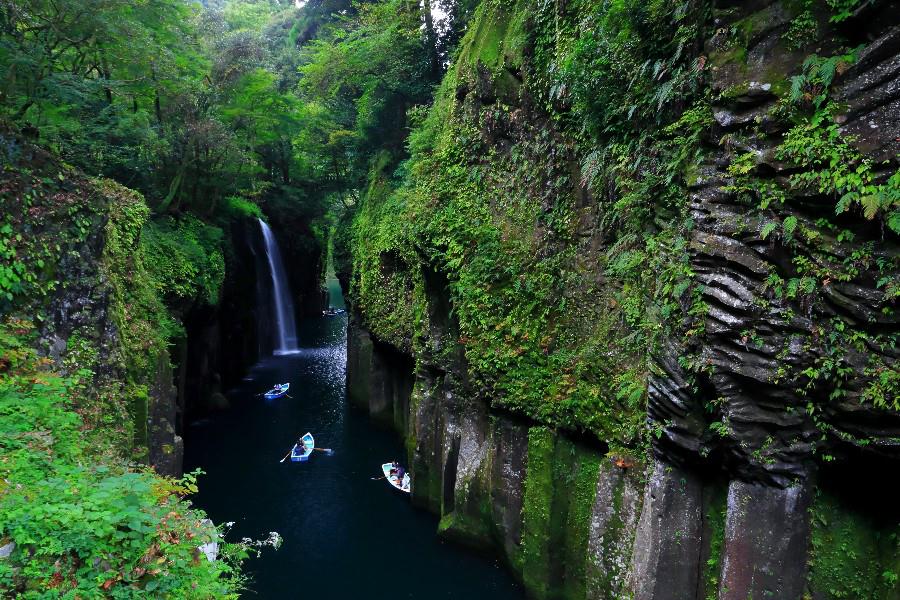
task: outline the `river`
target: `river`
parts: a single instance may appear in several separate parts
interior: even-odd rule
[[[362,411],[348,406],[345,394],[346,338],[346,315],[300,322],[298,353],[268,358],[252,368],[241,385],[227,394],[231,408],[189,425],[186,442],[185,471],[201,468],[200,492],[191,499],[217,523],[235,521],[227,539],[264,538],[273,530],[285,538],[280,550],[269,549],[244,564],[253,581],[246,596],[266,599],[311,598],[323,600],[407,598],[425,600],[439,598],[521,600],[523,592],[497,561],[477,556],[437,537],[437,517],[411,506],[410,498],[378,479],[381,464],[395,458],[405,462],[404,448],[397,433],[376,427]],[[333,455],[315,452],[307,463],[278,462],[301,434],[312,431],[318,447],[334,449]],[[291,397],[267,401],[255,395],[281,381],[291,381]]]

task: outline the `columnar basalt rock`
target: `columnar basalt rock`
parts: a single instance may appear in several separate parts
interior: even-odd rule
[[[588,539],[588,551],[586,575],[587,597],[593,600],[614,600],[628,596],[635,584],[635,572],[633,567],[634,545],[643,499],[643,482],[633,466],[623,465],[618,467],[612,459],[601,463],[591,518]]]
[[[643,509],[638,523],[634,548],[634,579],[633,586],[635,600],[662,600],[668,598],[697,598],[700,585],[702,542],[702,514],[703,482],[697,475],[661,462],[655,462],[645,489]]]
[[[723,600],[743,600],[747,598],[801,598],[806,588],[806,556],[810,541],[809,526],[810,485],[806,482],[784,488],[734,481],[729,486],[721,578],[718,599]]]
[[[549,416],[527,421],[498,410],[506,399],[479,381],[465,360],[472,351],[458,332],[454,273],[441,273],[434,256],[424,256],[420,265],[394,260],[391,275],[424,282],[417,310],[424,324],[404,346],[416,375],[407,431],[416,501],[442,515],[442,532],[470,543],[494,543],[534,597],[657,600],[830,599],[844,597],[896,598],[896,546],[887,551],[875,539],[881,526],[895,536],[900,525],[896,514],[862,515],[856,503],[834,501],[834,489],[820,484],[823,465],[839,464],[848,471],[872,461],[895,468],[900,458],[900,413],[866,395],[874,379],[896,373],[898,322],[895,297],[888,292],[900,249],[882,214],[867,220],[858,207],[836,214],[836,195],[796,180],[803,167],[783,149],[801,119],[793,112],[800,102],[812,107],[823,86],[801,89],[801,98],[790,101],[792,79],[808,72],[807,56],[833,57],[861,44],[853,62],[835,67],[824,125],[871,166],[874,182],[882,184],[900,167],[900,29],[896,2],[859,3],[841,23],[822,6],[766,0],[711,3],[705,40],[697,45],[695,67],[702,75],[709,120],[699,135],[697,158],[684,168],[685,254],[695,297],[681,296],[682,317],[650,351],[645,422],[651,435],[635,461],[606,456],[606,449],[571,441],[581,433],[548,428]],[[587,328],[604,310],[626,307],[590,305],[584,293],[613,285],[597,254],[610,242],[600,225],[613,199],[591,196],[613,191],[587,189],[564,124],[571,116],[571,91],[557,89],[548,109],[527,95],[531,55],[513,69],[502,57],[518,40],[503,39],[493,69],[479,62],[456,81],[454,110],[461,114],[459,140],[473,135],[486,150],[480,161],[501,161],[515,150],[533,161],[522,141],[540,136],[563,141],[535,172],[559,175],[560,187],[513,180],[546,213],[570,199],[575,207],[570,248],[546,242],[538,251],[547,255],[575,248],[582,280],[564,291],[567,318],[576,314]],[[487,211],[503,237],[547,240],[542,216],[524,234],[513,227],[490,196]],[[820,547],[834,514],[853,538],[853,552],[841,557]],[[870,557],[886,581],[858,584],[851,576],[859,553]],[[588,471],[593,477],[586,520],[574,484]],[[486,26],[471,52],[495,43]],[[502,314],[484,317],[498,332],[508,325]],[[798,17],[808,7],[807,33],[797,38]],[[355,307],[359,325],[367,324],[364,297]],[[572,5],[556,5],[555,18],[564,22]],[[559,340],[548,335],[542,352],[551,354]],[[515,352],[515,333],[499,339]],[[696,299],[702,310],[688,311],[684,305]],[[548,401],[547,414],[559,406]]]

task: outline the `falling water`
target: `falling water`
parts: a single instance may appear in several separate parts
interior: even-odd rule
[[[278,245],[271,230],[265,222],[258,218],[265,241],[267,257],[272,281],[273,291],[272,295],[275,314],[276,344],[274,355],[298,352],[298,348],[293,305],[290,296],[290,289],[285,274]]]

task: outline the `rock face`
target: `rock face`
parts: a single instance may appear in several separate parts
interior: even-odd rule
[[[166,312],[145,269],[140,244],[140,232],[150,212],[140,195],[109,180],[95,180],[60,163],[54,156],[25,141],[15,132],[0,131],[0,139],[7,155],[0,187],[0,208],[18,235],[12,255],[25,275],[20,297],[0,306],[4,317],[38,318],[40,337],[36,342],[38,350],[53,360],[61,371],[92,377],[85,396],[90,406],[78,407],[88,427],[103,427],[111,447],[126,454],[129,459],[150,463],[163,475],[179,475],[181,469],[182,441],[176,432],[176,395],[166,343],[159,331]]]
[[[414,370],[413,362],[394,348],[374,340],[353,321],[348,334],[348,393],[352,402],[380,420],[391,422],[406,439],[414,475],[413,502],[441,514],[440,533],[462,544],[499,550],[509,566],[537,597],[620,598],[630,587],[632,546],[641,504],[641,478],[632,462],[622,464],[590,447],[512,415],[493,412],[482,402],[459,392],[460,384],[454,373],[431,368]]]
[[[697,157],[685,176],[685,262],[694,290],[678,299],[702,307],[666,335],[652,353],[646,384],[646,424],[653,433],[648,448],[622,451],[617,441],[551,427],[553,406],[530,420],[501,409],[507,400],[477,379],[454,316],[474,307],[453,306],[459,273],[440,273],[435,256],[382,253],[379,274],[395,291],[392,299],[413,298],[417,310],[406,310],[426,326],[376,330],[388,314],[357,287],[349,339],[348,392],[356,405],[393,424],[407,441],[415,502],[441,514],[441,534],[464,543],[495,548],[535,598],[633,598],[637,600],[899,598],[897,545],[882,546],[879,529],[894,537],[900,529],[896,508],[867,502],[867,477],[882,478],[900,462],[900,419],[893,390],[879,400],[879,382],[896,378],[898,325],[895,286],[900,248],[884,216],[864,219],[860,205],[836,209],[835,190],[815,185],[843,163],[865,170],[872,189],[895,190],[900,133],[900,29],[896,2],[863,3],[838,20],[821,7],[769,1],[709,4],[708,36],[694,49],[709,97],[709,122],[699,133]],[[458,113],[473,117],[486,160],[497,160],[527,137],[564,138],[565,113],[554,122],[519,88],[523,72],[502,57],[522,42],[503,24],[494,48],[502,68],[479,63],[475,79],[459,77],[454,93]],[[576,198],[575,246],[584,259],[579,267],[584,289],[603,289],[609,272],[591,263],[595,250],[609,243],[594,224],[609,207],[583,189],[585,177],[571,159],[571,143],[552,146],[558,168],[539,193],[543,213],[550,213],[562,194]],[[785,116],[792,102],[812,107],[827,87],[831,100],[823,121],[806,129]],[[818,58],[838,55],[861,43],[852,61],[835,61],[826,84],[812,71]],[[503,217],[504,196],[497,190],[497,201],[484,210],[503,224],[502,239],[520,234]],[[496,41],[482,22],[463,58]],[[834,160],[803,160],[825,133]],[[546,235],[541,215],[523,236],[527,241]],[[590,321],[606,308],[568,308]],[[559,2],[554,13],[561,22],[578,9]],[[590,300],[566,289],[564,299],[583,304]],[[500,332],[506,315],[485,315]],[[453,258],[460,263],[482,250],[474,247]],[[531,194],[533,181],[515,181]],[[565,248],[547,247],[540,251],[564,254]],[[800,94],[791,101],[791,76]],[[575,171],[569,179],[560,164]]]
[[[265,265],[260,254],[261,235],[255,219],[246,218],[231,222],[226,235],[226,274],[218,304],[214,306],[191,306],[184,313],[183,320],[187,335],[181,342],[177,359],[178,366],[179,408],[183,415],[180,425],[196,416],[223,407],[223,391],[236,384],[248,367],[256,362],[263,353],[260,333],[266,326],[258,309],[259,301],[257,297],[258,277]]]

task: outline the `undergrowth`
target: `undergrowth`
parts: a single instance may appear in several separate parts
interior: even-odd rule
[[[8,319],[0,328],[0,546],[14,544],[11,556],[0,560],[0,596],[25,598],[94,597],[135,598],[157,597],[236,598],[244,582],[236,567],[248,552],[242,545],[220,545],[221,560],[209,562],[197,547],[220,537],[201,512],[193,509],[183,497],[195,490],[194,474],[179,480],[160,477],[147,468],[135,468],[99,455],[83,434],[86,424],[78,411],[83,394],[90,385],[90,371],[61,376],[47,359],[38,357],[30,345],[34,334],[32,323]]]

